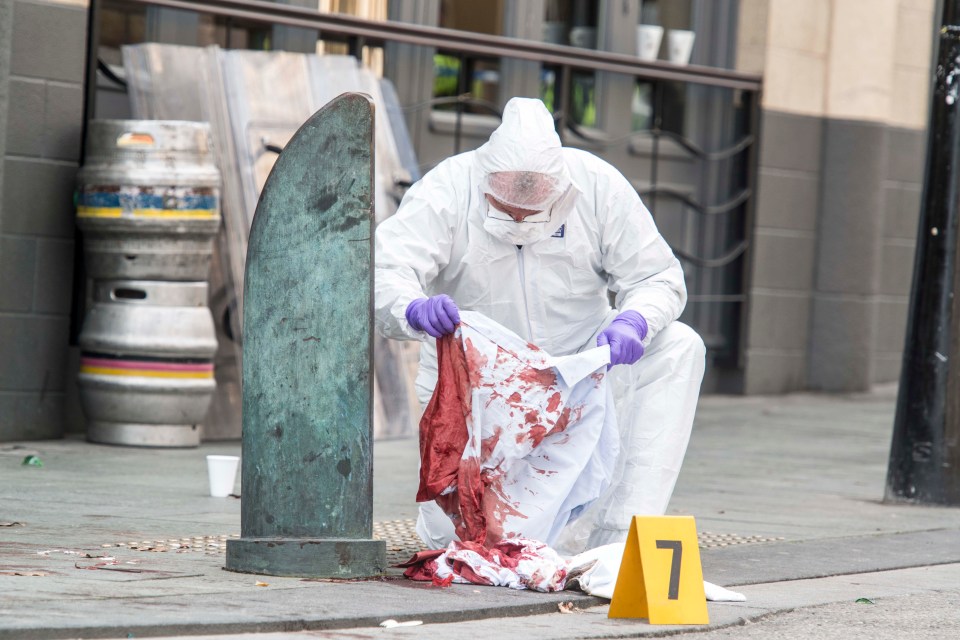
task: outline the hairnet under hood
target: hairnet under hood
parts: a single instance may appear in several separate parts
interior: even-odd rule
[[[505,107],[501,124],[491,135],[490,139],[476,151],[477,166],[483,174],[505,171],[533,171],[547,174],[557,179],[564,189],[570,184],[569,172],[564,162],[561,141],[555,130],[553,118],[540,100],[527,98],[512,98]]]

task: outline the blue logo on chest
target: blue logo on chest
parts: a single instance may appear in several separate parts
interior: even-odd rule
[[[559,227],[550,237],[555,238],[563,238],[565,234],[565,224]]]

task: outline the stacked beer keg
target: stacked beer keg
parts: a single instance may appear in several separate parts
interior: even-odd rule
[[[100,120],[89,123],[85,163],[78,176],[77,223],[82,233],[86,273],[94,284],[80,335],[81,361],[78,382],[81,403],[87,420],[87,438],[93,442],[154,447],[186,447],[199,445],[200,429],[216,388],[213,360],[217,345],[214,323],[207,302],[213,243],[220,224],[219,174],[214,163],[208,123],[171,121]]]

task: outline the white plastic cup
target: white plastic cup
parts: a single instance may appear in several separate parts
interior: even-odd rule
[[[238,456],[224,455],[206,455],[210,490],[211,497],[226,497],[233,493],[240,458]]]
[[[647,60],[656,60],[658,57],[664,30],[662,26],[642,24],[637,26],[637,54],[640,59]]]
[[[695,32],[686,30],[674,30],[668,31],[668,58],[671,63],[685,65],[689,63],[691,56],[695,38]]]

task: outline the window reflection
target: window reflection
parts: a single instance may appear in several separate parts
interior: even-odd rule
[[[542,30],[542,40],[548,43],[591,49],[597,49],[600,5],[599,0],[546,0],[544,19]],[[570,115],[575,124],[583,126],[594,126],[596,122],[596,84],[595,73],[576,71],[571,76],[570,99]],[[557,76],[555,70],[544,68],[541,73],[541,98],[552,111],[557,87]]]

